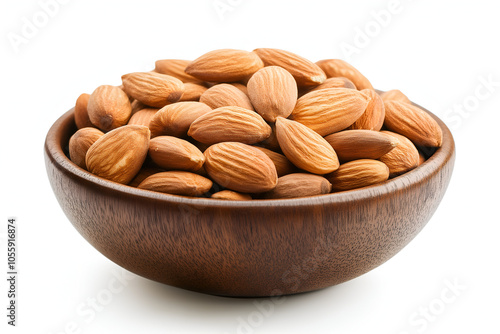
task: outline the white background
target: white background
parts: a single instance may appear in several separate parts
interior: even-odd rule
[[[395,8],[390,0],[340,1],[311,1],[220,0],[229,6],[224,13],[216,11],[214,0],[192,1],[96,1],[70,0],[51,8],[52,16],[43,23],[43,6],[35,0],[11,1],[2,0],[0,5],[1,45],[0,78],[1,90],[1,226],[0,268],[6,268],[6,221],[9,216],[17,216],[19,233],[19,293],[18,328],[6,326],[6,279],[1,279],[1,332],[16,333],[338,333],[499,333],[499,225],[498,130],[500,122],[500,60],[498,4],[490,0],[461,1],[399,0]],[[447,194],[429,224],[404,250],[376,270],[347,283],[320,291],[286,298],[284,302],[262,312],[253,299],[229,299],[189,292],[158,284],[128,273],[120,290],[110,294],[109,286],[121,269],[92,248],[77,232],[62,213],[48,183],[43,160],[43,144],[46,133],[53,122],[74,104],[77,97],[103,84],[119,85],[122,73],[152,70],[155,60],[165,58],[193,59],[210,50],[221,48],[253,49],[259,47],[274,47],[293,51],[314,61],[325,58],[343,58],[356,66],[380,89],[399,88],[413,100],[429,109],[446,121],[454,133],[457,147],[456,167]],[[34,21],[41,26],[16,47],[10,40],[14,35],[23,36],[23,26]],[[111,295],[105,304],[97,302],[98,311],[91,312],[91,299]],[[354,55],[341,51],[349,44],[356,49]],[[451,284],[460,286],[454,292],[447,287]],[[363,38],[360,32],[368,29],[369,37]],[[484,80],[496,82],[491,87],[484,84]]]

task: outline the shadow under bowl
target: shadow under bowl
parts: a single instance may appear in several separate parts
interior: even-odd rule
[[[247,297],[282,295],[311,291],[335,285],[355,278],[381,265],[401,250],[422,230],[437,208],[446,190],[452,173],[455,156],[454,140],[449,130],[441,120],[429,112],[443,130],[443,144],[423,165],[412,171],[381,184],[355,190],[313,197],[281,200],[224,201],[201,198],[188,198],[142,190],[103,179],[80,168],[69,160],[65,153],[70,137],[76,130],[73,108],[58,119],[48,132],[45,144],[45,163],[50,183],[60,205],[69,220],[81,235],[102,254],[120,266],[143,277],[177,287],[204,293],[226,296]]]

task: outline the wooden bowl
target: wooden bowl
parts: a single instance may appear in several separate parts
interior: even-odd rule
[[[115,183],[93,175],[72,163],[65,154],[70,136],[75,132],[74,110],[70,110],[56,121],[47,134],[45,145],[45,157],[47,173],[54,192],[66,216],[82,236],[100,252],[114,262],[132,272],[149,279],[185,289],[216,295],[253,297],[291,294],[315,290],[335,285],[355,278],[377,267],[395,255],[413,239],[431,218],[446,191],[452,172],[455,155],[454,140],[449,130],[442,121],[430,113],[438,122],[443,132],[443,145],[419,168],[382,184],[351,191],[314,197],[282,200],[224,201],[201,198],[194,199],[152,192]]]

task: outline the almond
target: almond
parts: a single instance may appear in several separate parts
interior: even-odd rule
[[[443,136],[439,119],[423,108],[411,103],[407,96],[397,89],[384,92],[374,90],[369,80],[351,64],[338,59],[327,59],[314,63],[289,51],[269,48],[258,48],[251,52],[232,49],[222,49],[209,52],[193,61],[177,59],[163,59],[156,61],[154,71],[123,74],[121,86],[100,85],[92,94],[81,94],[75,102],[73,133],[68,143],[69,157],[73,162],[99,177],[139,188],[185,196],[198,196],[222,200],[241,201],[317,196],[376,184],[409,171],[425,163],[441,147]]]
[[[89,172],[109,180],[124,184],[127,184],[134,178],[141,168],[147,155],[149,144],[150,132],[147,127],[134,125],[126,125],[119,128],[112,130],[101,137],[91,146],[86,155],[86,164]]]
[[[297,168],[282,154],[278,153],[262,147],[255,147],[266,154],[273,162],[276,168],[278,176],[279,177],[296,172]]]
[[[86,127],[80,129],[72,135],[69,141],[69,152],[70,160],[83,169],[87,169],[85,161],[86,154],[89,149],[104,133],[97,129],[92,127]]]
[[[192,83],[185,83],[184,85],[185,89],[183,94],[180,100],[178,101],[199,101],[202,95],[207,89],[206,87],[200,84]]]
[[[135,99],[127,94],[127,95],[129,99],[129,101],[132,105],[132,103]],[[117,86],[119,88],[126,93],[123,85],[124,84]]]
[[[355,85],[349,79],[341,77],[333,77],[326,79],[323,83],[316,87],[311,90],[311,91],[315,91],[323,89],[332,88],[340,88],[357,89]]]
[[[190,139],[190,142],[195,146],[202,152],[204,152],[210,146],[209,144],[205,144],[192,139]]]
[[[228,200],[241,201],[252,200],[252,197],[248,194],[244,194],[236,192],[229,190],[223,190],[212,195],[211,198],[215,199],[224,200]]]
[[[291,116],[292,119],[305,125],[323,136],[345,129],[354,123],[365,111],[368,104],[366,97],[356,90],[344,88],[330,88],[311,92],[301,97],[297,102]]]
[[[101,130],[105,132],[119,127],[123,125],[127,124],[132,112],[131,105],[128,97],[123,90],[115,86],[103,85],[94,90],[94,92],[90,95],[87,108],[90,121]]]
[[[199,170],[195,172],[197,174],[208,178],[209,177],[208,174],[205,169],[203,165]]]
[[[342,60],[338,59],[329,59],[325,60],[321,60],[316,63],[324,72],[328,78],[333,77],[344,77],[352,81],[358,90],[369,89],[374,89],[372,85],[368,79],[359,71],[354,67],[350,64]]]
[[[338,158],[334,150],[328,142],[317,133],[304,125],[295,121],[286,119],[278,116],[276,123],[276,128],[277,138],[284,154],[295,166],[314,174],[325,174],[335,171],[339,166]]]
[[[132,111],[132,115],[141,110],[149,107],[144,104],[143,103],[139,101],[134,99],[131,103]]]
[[[389,177],[389,168],[383,163],[376,160],[363,159],[353,161],[340,165],[338,170],[326,176],[327,179],[331,182],[333,191],[344,191],[363,187],[372,185],[386,181]]]
[[[184,92],[184,85],[181,80],[171,76],[153,72],[137,72],[128,74],[122,76],[122,80],[125,91],[128,95],[145,104],[152,107],[161,108],[168,104],[176,102],[180,99]]]
[[[166,171],[162,169],[157,167],[147,167],[143,166],[136,176],[134,178],[128,185],[134,187],[138,187],[138,185],[148,177],[154,174]]]
[[[395,101],[388,101],[385,105],[386,107],[385,126],[390,130],[406,137],[411,140],[414,144],[427,147],[440,147],[442,143],[442,131],[438,124],[428,113],[417,107],[406,103]]]
[[[75,123],[78,129],[81,129],[87,127],[94,127],[94,126],[90,120],[87,108],[90,95],[85,93],[79,96],[76,102],[75,107],[74,118],[75,116]]]
[[[391,136],[398,140],[399,143],[397,147],[392,150],[388,153],[382,156],[379,160],[385,163],[388,167],[390,171],[390,176],[393,177],[400,175],[409,171],[417,167],[419,163],[419,153],[417,149],[413,143],[407,138],[403,136],[393,132],[387,131],[381,131],[381,133]]]
[[[419,159],[418,166],[422,165],[426,160],[425,156],[420,152],[419,153]]]
[[[213,109],[228,106],[236,106],[247,109],[253,110],[252,102],[251,104],[249,97],[240,90],[232,85],[228,84],[219,84],[213,86],[207,90],[203,94],[200,98],[200,102],[204,103]]]
[[[204,81],[215,82],[230,82],[244,80],[252,75],[264,66],[262,60],[254,53],[241,50],[225,49],[211,51],[205,54],[190,63],[186,68],[186,73]]]
[[[255,73],[250,79],[247,85],[250,100],[258,113],[267,121],[274,122],[278,116],[286,118],[290,115],[296,104],[298,95],[298,91],[296,81],[290,73],[281,67],[273,66],[268,66]]]
[[[229,83],[233,86],[237,88],[241,91],[246,95],[248,96],[248,90],[246,85],[239,83]]]
[[[398,146],[399,141],[395,138],[379,132],[378,131],[362,130],[345,130],[325,137],[326,141],[333,147],[338,156],[339,160],[344,162],[353,160],[364,159],[378,159]]]
[[[189,136],[202,143],[211,144],[227,141],[239,142],[249,144],[253,144],[261,141],[269,137],[271,133],[271,127],[255,112],[247,109],[235,106],[228,106],[219,108],[205,114],[196,119],[191,125],[188,132]]]
[[[375,91],[371,89],[365,89],[360,92],[365,95],[367,99],[368,103],[365,111],[358,119],[354,124],[350,126],[350,129],[362,129],[369,130],[380,131],[384,123],[385,115],[385,107],[383,101],[379,95]]]
[[[153,117],[158,111],[160,109],[152,108],[144,108],[134,113],[128,122],[129,125],[136,125],[149,126],[150,122]]]
[[[185,140],[170,136],[160,136],[151,139],[149,147],[149,155],[151,158],[158,166],[167,170],[179,170],[196,172],[201,168],[205,160],[205,158],[203,154],[197,147]]]
[[[197,102],[178,102],[167,106],[166,106],[158,111],[153,117],[150,122],[149,127],[150,128],[152,137],[163,135],[166,135],[180,137],[186,136],[189,128],[194,120],[213,110],[203,103]]]
[[[210,190],[213,184],[212,181],[204,177],[190,172],[182,171],[168,171],[154,174],[148,177],[139,184],[138,188],[175,195],[190,196],[201,196]]]
[[[276,186],[278,177],[274,163],[267,155],[256,148],[245,144],[234,142],[225,142],[210,146],[204,153],[206,159],[205,166],[206,171],[213,180],[223,187],[239,192],[248,193],[259,193],[268,191],[272,189]]]
[[[399,90],[395,89],[396,90],[390,90],[385,92],[380,95],[382,99],[384,102],[393,101],[397,101],[406,103],[411,104],[411,102],[408,97]]]
[[[203,82],[185,72],[186,67],[192,62],[190,60],[170,59],[162,59],[164,60],[159,60],[155,62],[155,72],[162,74],[168,75],[176,78],[180,80],[184,83],[200,83]]]
[[[271,123],[269,124],[272,130],[270,136],[266,139],[261,142],[260,141],[257,145],[276,152],[280,152],[281,150],[279,143],[276,136],[276,128],[275,123]]]
[[[332,186],[330,182],[324,177],[316,175],[304,173],[296,173],[283,176],[278,179],[277,186],[272,190],[264,195],[265,198],[272,199],[278,199],[293,198],[313,196],[327,194],[331,192]]]
[[[283,68],[289,72],[295,79],[298,86],[315,86],[323,83],[326,79],[326,75],[317,65],[310,61],[289,51],[269,48],[258,48],[253,51],[263,60],[265,66],[278,66]]]

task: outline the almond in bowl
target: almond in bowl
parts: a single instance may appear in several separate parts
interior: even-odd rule
[[[268,194],[277,186],[276,177],[295,172],[308,173],[312,176],[327,176],[332,183],[330,192],[311,195],[301,191],[274,191],[272,198],[282,194],[284,198],[324,195],[333,192],[346,191],[379,184],[413,170],[442,145],[442,130],[431,115],[413,103],[399,90],[384,92],[376,91],[368,79],[347,62],[336,59],[321,60],[315,63],[289,51],[261,48],[251,52],[227,49],[211,51],[193,61],[165,59],[156,62],[154,72],[137,72],[123,75],[121,87],[105,85],[98,87],[91,95],[83,94],[78,98],[75,109],[75,119],[79,132],[73,136],[70,157],[77,165],[101,177],[128,185],[142,169],[157,167],[161,171],[183,171],[197,173],[211,180],[213,186],[205,192],[188,193],[176,190],[176,186],[148,186],[150,190],[171,194],[219,199],[214,194],[224,190],[243,193],[245,200],[269,198]],[[76,146],[86,138],[81,133],[88,133],[86,143],[92,143],[97,130],[105,136],[94,148]],[[183,100],[187,85],[206,87],[196,97]],[[232,147],[216,165],[214,153],[223,147]],[[137,126],[143,126],[143,137],[127,135],[136,131]],[[284,169],[276,161],[276,157],[288,166]],[[265,155],[255,153],[260,149],[269,150]],[[176,179],[175,184],[182,188],[182,179]],[[285,189],[293,189],[290,178]],[[417,163],[417,151],[428,153],[420,156]],[[88,153],[90,166],[83,162]],[[118,128],[121,135],[111,135]],[[103,167],[114,172],[102,172]]]
[[[404,248],[428,222],[444,195],[453,170],[455,151],[453,137],[444,123],[430,112],[408,100],[404,94],[395,90],[386,93],[376,90],[360,71],[344,61],[329,59],[315,63],[289,51],[262,48],[253,51],[215,50],[192,61],[164,59],[156,63],[155,72],[137,72],[122,76],[123,86],[102,86],[91,94],[82,94],[74,107],[56,121],[47,134],[45,145],[46,168],[51,186],[61,207],[77,231],[106,257],[123,267],[145,278],[185,289],[223,296],[277,296],[317,290],[351,280],[379,266]],[[302,275],[297,276],[292,268],[300,268]]]

